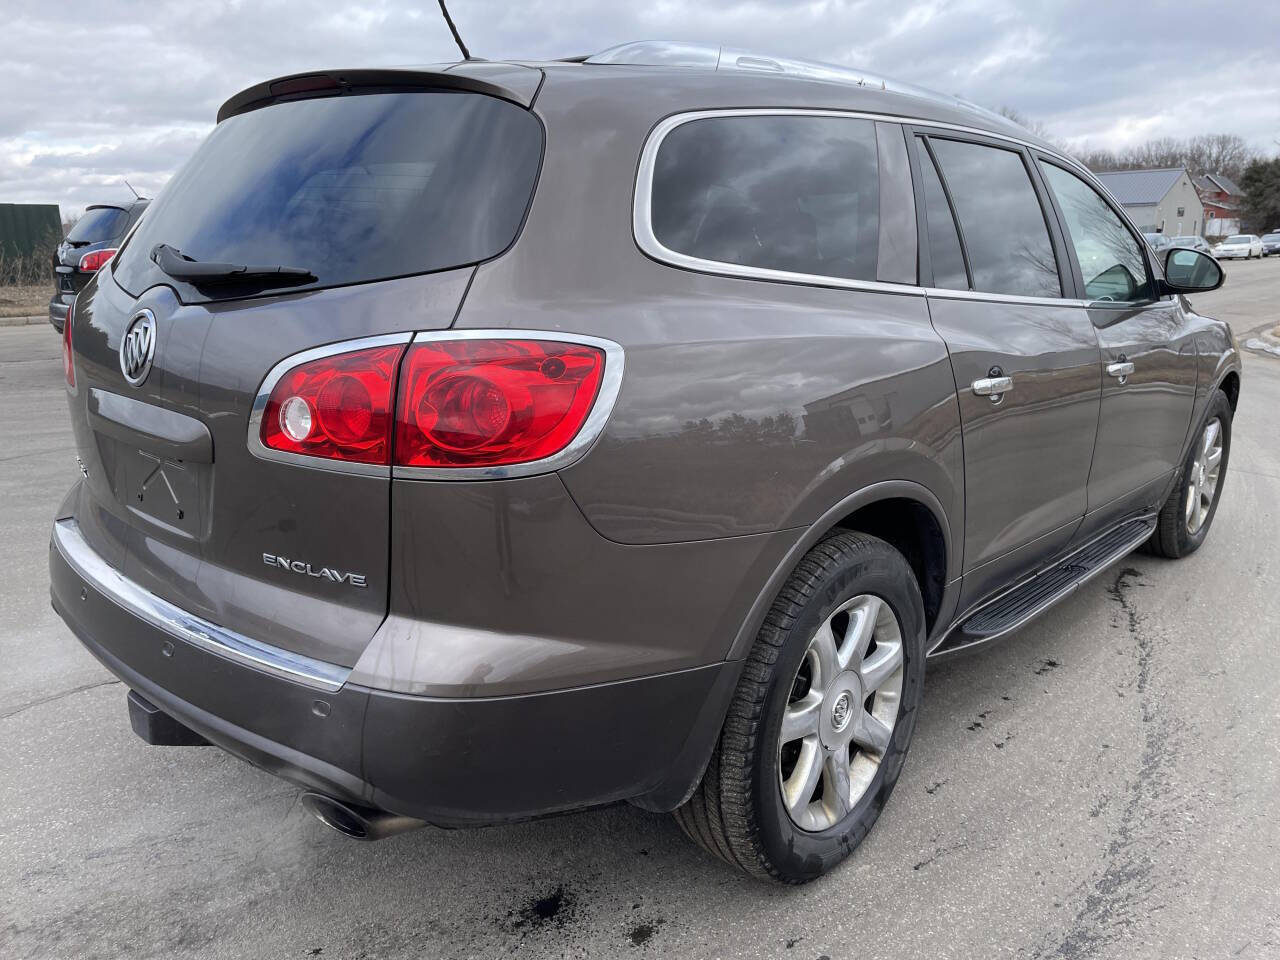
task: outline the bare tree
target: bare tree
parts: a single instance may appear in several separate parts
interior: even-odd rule
[[[1185,167],[1193,177],[1211,173],[1222,174],[1237,181],[1251,161],[1258,156],[1257,151],[1242,137],[1231,134],[1205,134],[1183,139],[1166,137],[1157,139],[1118,151],[1085,148],[1076,152],[1076,158],[1096,172],[1118,170]]]
[[[1029,118],[1016,109],[1007,105],[1003,105],[996,110],[997,113],[1016,124],[1022,127],[1041,139],[1053,143],[1057,142],[1048,127],[1043,122]]]

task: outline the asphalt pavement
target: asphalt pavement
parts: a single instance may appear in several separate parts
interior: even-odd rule
[[[297,789],[211,748],[149,748],[130,732],[121,686],[80,646],[48,606],[47,541],[52,513],[77,474],[62,385],[59,337],[48,327],[0,328],[0,957],[366,958],[540,956],[778,957],[790,960],[908,958],[1278,958],[1280,947],[1280,359],[1248,353],[1223,499],[1205,547],[1188,560],[1170,562],[1136,553],[1017,634],[975,653],[931,666],[915,741],[894,797],[866,843],[834,874],[803,888],[776,888],[739,876],[686,842],[671,819],[622,806],[532,823],[462,832],[425,829],[373,844],[351,842],[317,824],[297,803]],[[1198,310],[1232,320],[1238,335],[1280,322],[1280,261],[1227,264],[1227,287],[1194,300]]]

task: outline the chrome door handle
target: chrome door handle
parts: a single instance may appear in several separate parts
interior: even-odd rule
[[[1012,378],[1008,376],[980,378],[972,382],[971,387],[974,394],[981,396],[999,396],[1013,389],[1014,384]]]
[[[1133,374],[1135,367],[1134,363],[1129,361],[1109,363],[1106,368],[1108,375],[1119,378],[1123,381],[1124,379]]]

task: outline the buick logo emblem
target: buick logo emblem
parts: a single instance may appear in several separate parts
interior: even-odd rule
[[[128,382],[135,387],[141,385],[147,377],[151,369],[156,343],[156,320],[154,315],[149,309],[143,309],[132,317],[120,346],[120,367],[123,375]]]

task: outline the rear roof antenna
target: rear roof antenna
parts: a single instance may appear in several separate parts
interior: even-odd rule
[[[127,179],[122,178],[127,187],[134,193],[136,199],[140,200],[143,199],[136,189],[132,187],[132,186]]]
[[[467,47],[461,38],[452,18],[449,13],[445,4],[445,0],[438,0],[440,9],[452,35],[463,56],[464,60],[469,61],[473,59]]]

